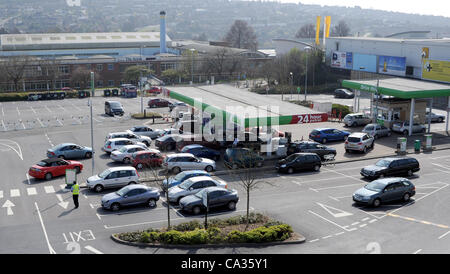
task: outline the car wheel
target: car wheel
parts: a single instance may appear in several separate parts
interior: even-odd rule
[[[156,108],[156,105],[151,105],[151,108]]]
[[[229,210],[235,210],[236,208],[236,203],[234,201],[230,201],[227,206]]]
[[[408,134],[408,130],[404,130],[403,133],[403,135],[407,136]]]
[[[213,167],[211,166],[206,166],[205,170],[208,172],[212,172],[213,171]]]
[[[325,144],[327,141],[327,139],[325,138],[322,139],[322,144]]]
[[[74,168],[77,174],[80,173],[80,167],[77,166]]]
[[[374,147],[374,143],[373,141],[370,147],[372,150]]]
[[[127,184],[130,185],[136,184],[136,182],[132,181]]]
[[[232,169],[238,169],[238,165],[235,163],[232,164]]]
[[[125,164],[129,164],[130,162],[130,158],[127,157],[123,159],[123,163]]]
[[[172,170],[173,173],[176,174],[180,173],[181,171],[180,167],[174,167]]]
[[[194,215],[196,215],[200,214],[201,210],[200,207],[196,206],[197,207],[194,207],[192,211]]]
[[[289,167],[287,171],[288,174],[292,174],[294,171],[292,167]]]
[[[314,167],[314,171],[316,171],[316,172],[320,170],[320,166],[319,165],[315,165]]]
[[[257,162],[256,165],[258,167],[262,167],[263,163],[264,162],[259,161],[261,162]]]
[[[403,200],[404,202],[408,202],[410,199],[410,194],[409,193],[405,193],[403,196]]]
[[[438,121],[440,123],[444,122],[443,121],[443,118],[439,118]]]
[[[85,154],[85,158],[91,158],[92,157],[92,153],[90,152],[88,152]]]
[[[152,208],[156,207],[157,203],[156,205],[156,200],[154,199],[150,199],[147,201],[147,205],[151,208]]]
[[[94,188],[94,189],[96,192],[100,192],[103,191],[104,187],[101,185],[96,185]]]
[[[170,151],[172,146],[170,145],[166,145],[164,148],[165,151]]]
[[[408,170],[407,173],[408,177],[411,177],[413,174],[412,170]]]
[[[118,203],[113,203],[111,206],[111,210],[113,211],[117,211],[120,210],[120,204]]]
[[[177,199],[177,204],[179,205],[182,198],[184,198],[184,196],[180,197]]]
[[[365,155],[367,152],[367,147],[364,147],[363,152]]]
[[[140,163],[136,165],[138,166],[137,167],[138,169],[142,169],[143,167],[144,166]]]
[[[373,206],[375,207],[379,207],[381,204],[381,200],[378,198],[373,201]]]
[[[346,153],[350,153],[350,150],[349,149],[345,149]]]
[[[46,181],[47,180],[51,180],[53,176],[52,175],[51,173],[46,173],[45,176]]]

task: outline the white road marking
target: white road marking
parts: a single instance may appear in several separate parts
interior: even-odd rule
[[[315,215],[320,218],[338,227],[346,231],[351,231],[347,229],[336,223],[332,221],[327,219],[328,218],[323,217],[320,215],[316,213],[309,210],[310,213]]]
[[[355,222],[351,224],[353,226],[357,225],[361,222]]]
[[[11,189],[10,192],[10,197],[20,197],[20,190],[18,189]]]
[[[344,234],[346,232],[340,232],[333,235],[338,236]]]
[[[335,208],[324,204],[318,203],[316,201],[316,205],[317,204],[320,206],[330,214],[334,217],[337,218],[349,216],[353,215],[354,214]]]
[[[9,216],[14,215],[14,214],[11,207],[14,207],[15,206],[11,201],[7,200],[3,205],[2,207],[5,208],[7,208],[7,215]]]
[[[17,106],[16,109],[18,113],[19,117],[21,114],[19,110]]]
[[[15,151],[21,160],[23,160],[23,157],[20,145],[16,142],[8,139],[0,139],[0,145],[2,145],[6,146]],[[14,144],[8,144],[4,142],[9,142]],[[12,145],[16,145],[17,146],[17,150],[14,146]]]
[[[378,221],[377,220],[377,219],[373,219],[368,222],[371,223]]]
[[[92,252],[96,254],[104,254],[91,246],[85,246],[85,248]]]
[[[5,132],[7,130],[3,120],[1,120],[2,126]]]
[[[52,112],[47,106],[46,104],[45,107],[51,114]]]
[[[44,128],[44,126],[40,119],[38,118],[36,118],[40,124],[42,128],[43,126]]]
[[[27,193],[29,196],[33,195],[37,195],[37,193],[36,188],[32,187],[31,188],[27,188]]]
[[[359,226],[361,228],[367,226],[367,224],[363,224]]]
[[[348,184],[350,185],[345,185],[337,186],[329,187],[319,188],[315,189],[316,192],[322,190],[330,189],[339,188],[345,187],[356,186],[361,186],[361,184]]]
[[[326,239],[332,237],[332,235],[327,235],[329,236],[322,237],[322,239]]]
[[[55,193],[55,191],[53,187],[54,186],[45,186],[44,188],[46,193]]]
[[[56,253],[50,244],[45,227],[37,204],[35,201],[35,206],[38,214],[44,234],[49,250],[50,254],[56,254]]]
[[[324,170],[332,172],[351,179],[354,180],[356,180],[360,182],[366,183],[366,182],[360,179],[357,179],[356,177],[344,174],[330,169],[324,168],[323,168]],[[358,177],[360,177],[359,174]]]
[[[433,163],[432,164],[441,168],[443,168],[449,170],[450,170],[450,167],[444,166],[439,164]]]
[[[450,231],[448,231],[439,237],[437,238],[440,239],[444,237],[450,233]]]
[[[0,191],[0,199],[4,198],[3,197],[3,191]]]
[[[31,185],[30,178],[27,172],[26,174],[28,185]]]
[[[31,105],[30,107],[31,109],[34,113],[34,114],[38,114],[37,113]]]
[[[417,254],[421,252],[422,250],[423,249],[418,249],[418,250],[413,253],[413,254]]]
[[[309,243],[313,243],[314,242],[319,241],[319,239],[313,239],[315,240],[310,240]]]

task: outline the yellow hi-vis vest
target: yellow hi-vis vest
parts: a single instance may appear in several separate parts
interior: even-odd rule
[[[77,184],[75,184],[71,187],[73,188],[72,193],[74,195],[79,195],[79,185]]]

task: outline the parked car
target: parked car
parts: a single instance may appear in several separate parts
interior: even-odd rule
[[[194,145],[189,145],[185,146],[181,149],[181,153],[190,153],[197,157],[201,157],[210,159],[216,161],[220,159],[220,151],[216,150],[196,144],[192,144]]]
[[[215,140],[207,139],[205,134],[200,135],[188,134],[190,135],[184,134],[182,135],[181,136],[181,140],[177,141],[176,144],[176,150],[180,152],[182,152],[183,148],[187,146],[195,145],[204,147],[206,152],[206,150],[208,150],[212,152],[207,154],[209,154],[213,153],[214,154],[218,154],[214,152],[211,151],[216,151],[221,149],[222,147],[221,142],[219,142]],[[199,157],[203,157],[205,156],[201,156]],[[206,157],[204,158],[208,158],[210,157]],[[214,158],[209,158],[212,159]]]
[[[345,142],[345,150],[348,154],[352,151],[359,151],[365,153],[367,153],[368,149],[373,149],[374,147],[374,137],[366,133],[361,132],[353,133],[352,134],[348,136],[347,140]]]
[[[440,123],[444,121],[445,120],[445,116],[443,115],[436,114],[432,112],[431,115],[431,122],[438,122]],[[428,122],[429,111],[426,111],[426,119]]]
[[[264,158],[259,155],[255,152],[247,148],[227,148],[223,157],[224,163],[228,168],[235,169],[240,168],[259,167],[263,166],[264,162]]]
[[[136,152],[132,154],[132,166],[138,169],[143,169],[141,168],[148,167],[161,166],[164,158],[160,151],[155,149],[150,149],[148,150],[147,150]]]
[[[373,181],[366,185],[362,188],[358,189],[352,196],[354,202],[361,204],[371,205],[377,207],[384,203],[397,200],[402,200],[405,202],[409,201],[410,197],[415,196],[415,186],[408,180],[404,178],[385,178]]]
[[[202,169],[208,172],[212,172],[216,169],[216,165],[215,161],[205,158],[200,158],[193,155],[189,153],[179,153],[167,155],[163,162],[163,166],[167,168],[170,171],[176,174],[180,172],[185,170],[189,170]]]
[[[420,166],[418,161],[414,158],[408,158],[385,158],[378,161],[373,165],[367,166],[361,169],[360,174],[365,177],[371,179],[382,178],[382,177],[403,175],[412,176],[414,172],[420,171]]]
[[[131,127],[130,131],[135,134],[141,136],[146,136],[152,138],[150,139],[155,139],[160,137],[163,135],[164,131],[165,130],[157,129],[153,129],[147,126],[136,126],[132,128]]]
[[[350,114],[347,114],[344,118],[343,120],[345,125],[349,127],[358,126],[364,126],[372,122],[372,119],[368,116],[363,113],[354,113]]]
[[[116,138],[125,138],[138,142],[144,143],[147,147],[151,145],[152,141],[152,139],[151,138],[147,136],[143,136],[135,134],[132,131],[128,130],[124,132],[120,132],[110,133],[105,137],[105,141]]]
[[[338,89],[334,90],[334,97],[337,98],[354,98],[354,93],[349,90],[345,89]]]
[[[173,128],[166,128],[168,129],[163,129],[163,132],[161,137],[167,135],[178,135],[183,134],[183,131],[179,129]]]
[[[400,122],[395,122],[392,126],[392,131],[399,133],[401,133],[405,135],[409,135],[409,121],[398,121]],[[418,123],[416,122],[414,122],[412,126],[412,133],[425,133],[426,131],[426,126]]]
[[[103,196],[101,200],[101,204],[102,208],[108,209],[113,211],[117,211],[124,207],[134,206],[138,205],[145,204],[151,208],[155,208],[160,197],[159,189],[142,185],[129,185],[131,186],[126,186],[115,192],[110,193]]]
[[[44,179],[49,180],[54,177],[61,176],[65,175],[67,169],[72,169],[79,173],[83,170],[83,164],[79,162],[70,160],[66,160],[57,158],[52,158],[50,159],[46,159],[42,160],[36,164],[31,167],[28,172],[28,175],[38,179]]]
[[[136,152],[141,151],[147,150],[148,149],[138,145],[126,145],[117,150],[111,152],[110,157],[113,161],[118,162],[124,162],[122,163],[127,164],[131,163],[132,159],[132,154]]]
[[[127,145],[138,145],[144,148],[147,148],[147,146],[143,143],[132,140],[125,138],[114,138],[106,141],[104,145],[101,149],[108,154],[115,150],[117,150]]]
[[[330,141],[344,141],[350,134],[350,132],[346,131],[342,131],[337,129],[329,128],[317,128],[312,131],[309,135],[309,139],[324,144]]]
[[[375,138],[373,139],[377,139],[381,137],[387,137],[391,136],[391,130],[383,125],[378,125],[380,124],[372,123],[374,124],[370,124],[366,125],[362,131],[363,133],[367,133],[372,136]]]
[[[198,192],[204,188],[211,187],[220,187],[224,189],[227,188],[227,184],[225,181],[218,179],[214,179],[208,176],[196,176],[186,180],[182,183],[169,189],[168,196],[169,202],[178,203],[183,197],[194,194]]]
[[[317,154],[313,153],[296,153],[290,155],[284,159],[281,160],[276,164],[275,169],[279,172],[286,172],[290,174],[297,171],[310,170],[319,171],[322,165],[321,162],[321,158]]]
[[[62,143],[52,148],[47,150],[47,156],[48,158],[52,158],[56,157],[64,159],[92,158],[92,148],[79,145],[72,143]]]
[[[210,174],[204,170],[188,170],[190,171],[185,171],[181,172],[174,176],[169,177],[171,178],[165,179],[163,180],[163,184],[169,188],[178,185],[188,179],[193,177],[202,176],[210,176]]]
[[[110,115],[112,116],[117,115],[123,116],[124,112],[124,109],[121,103],[117,101],[106,101],[105,104],[105,114]]]
[[[220,187],[208,187],[196,193],[197,194],[187,196],[181,199],[179,203],[180,209],[187,212],[191,212],[196,215],[207,209],[203,204],[203,196],[208,194],[208,208],[209,210],[222,207],[225,207],[230,210],[236,210],[236,205],[239,200],[238,191],[233,189],[232,190],[224,189]]]
[[[139,181],[139,175],[134,167],[126,166],[121,167],[117,167],[109,168],[105,170],[99,174],[92,176],[87,179],[87,185],[90,190],[95,190],[96,192],[100,192],[107,188],[119,188],[131,184],[137,184]]]
[[[160,94],[161,92],[161,88],[160,88],[156,86],[151,86],[150,88],[146,90],[147,93],[152,94]]]
[[[336,155],[336,149],[334,148],[323,145],[316,142],[306,141],[296,141],[291,143],[290,143],[288,147],[287,154],[290,155],[296,153],[304,152],[315,153],[323,160],[329,157],[334,158]],[[329,155],[326,158],[325,155]]]
[[[179,107],[179,106],[188,108],[189,105],[183,102],[169,102],[168,108],[169,106],[169,111],[172,112],[172,111],[175,107]]]
[[[174,134],[172,135],[165,135],[156,139],[155,141],[155,145],[159,150],[164,151],[168,151],[173,150],[176,148],[177,142],[179,142],[183,140],[182,136]]]
[[[267,127],[263,126],[265,127],[259,127],[259,132],[260,136],[263,135],[268,135],[272,137],[285,137],[285,136],[284,132],[283,132],[271,127]],[[256,135],[257,133],[257,127],[254,127],[250,128],[246,128],[245,130],[246,132],[250,132]]]
[[[148,105],[150,108],[167,107],[169,105],[169,101],[168,101],[164,99],[158,98],[154,98],[156,99],[151,99],[148,101]]]

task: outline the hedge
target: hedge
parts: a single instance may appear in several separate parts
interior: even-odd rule
[[[345,105],[337,104],[332,104],[332,114],[335,110],[336,116],[337,117],[339,117],[339,113],[342,112],[341,118],[344,118],[347,114],[352,113],[349,106]]]

